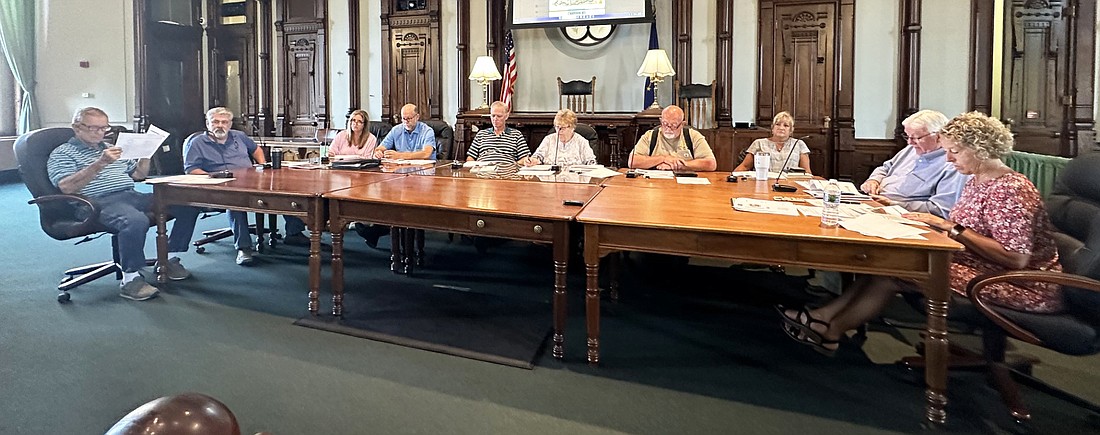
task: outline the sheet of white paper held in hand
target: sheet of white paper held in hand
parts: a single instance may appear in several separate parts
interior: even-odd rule
[[[157,149],[168,137],[169,133],[151,124],[146,133],[119,133],[115,146],[122,148],[122,153],[119,159],[134,159],[149,158],[155,153]]]

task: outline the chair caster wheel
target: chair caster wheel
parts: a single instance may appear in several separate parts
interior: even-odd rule
[[[70,301],[70,294],[67,292],[63,291],[58,294],[57,299],[58,303],[66,303]]]
[[[196,247],[195,251],[199,254],[204,254],[206,251],[205,247]]]

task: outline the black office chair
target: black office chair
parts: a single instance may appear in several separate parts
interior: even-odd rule
[[[1017,387],[1004,363],[1007,336],[1068,355],[1094,355],[1100,352],[1100,280],[1100,220],[1100,177],[1100,154],[1090,154],[1073,158],[1060,174],[1045,204],[1056,228],[1055,239],[1064,273],[1033,271],[1015,271],[977,277],[968,284],[968,297],[975,311],[982,315],[983,355],[988,363],[994,387],[1000,392],[1013,417],[1020,421],[1029,420],[1030,413],[1022,401]],[[1060,314],[1042,314],[1026,313],[990,306],[975,296],[984,286],[1006,281],[1019,282],[1052,282],[1062,285],[1068,312]],[[1073,403],[1100,414],[1100,406],[1048,386],[1026,374],[1017,374],[1035,388],[1044,389]]]
[[[275,215],[271,215],[270,228],[263,228],[264,217],[264,213],[255,213],[255,224],[250,224],[249,229],[252,234],[258,235],[261,239],[258,245],[259,251],[263,252],[263,234],[270,234],[269,245],[274,246],[279,235],[275,232]],[[205,253],[205,245],[220,240],[233,236],[232,228],[226,227],[215,229],[202,231],[202,238],[191,242],[197,253],[201,254]],[[199,218],[204,219],[225,213],[225,210],[204,208]],[[194,137],[207,133],[204,131],[193,133],[187,137],[183,143],[187,145]],[[262,227],[257,230],[257,226]]]
[[[41,227],[46,234],[57,240],[81,238],[76,244],[87,242],[106,234],[111,236],[112,260],[67,269],[58,287],[58,302],[70,301],[69,291],[81,285],[112,274],[116,280],[122,280],[122,270],[119,264],[118,240],[116,234],[110,229],[98,222],[99,209],[84,196],[77,194],[64,194],[48,179],[47,162],[53,150],[73,137],[73,129],[66,127],[54,127],[40,129],[23,134],[15,141],[14,150],[19,166],[19,172],[33,199],[27,202],[38,206]],[[155,264],[155,260],[147,258],[147,265]],[[153,214],[149,212],[150,222],[155,222]]]
[[[424,266],[425,262],[424,258],[425,232],[421,229],[391,227],[391,270],[396,273],[411,274],[415,266],[420,267]],[[441,160],[453,160],[452,147],[454,131],[449,124],[441,120],[425,120],[421,121],[432,128],[436,142],[436,159]]]

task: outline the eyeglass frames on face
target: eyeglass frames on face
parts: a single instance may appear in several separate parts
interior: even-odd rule
[[[921,140],[927,137],[937,134],[937,132],[931,132],[924,135],[915,137],[909,136],[908,135],[903,133],[902,138],[907,142],[916,142]]]
[[[105,133],[111,130],[111,126],[93,126],[85,124],[81,122],[77,124],[81,126],[81,127],[89,131],[103,133]]]
[[[668,129],[674,129],[678,128],[683,125],[683,121],[673,123],[662,121],[661,126]]]

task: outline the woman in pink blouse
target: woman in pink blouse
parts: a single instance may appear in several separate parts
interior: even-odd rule
[[[971,175],[948,219],[925,213],[906,214],[908,218],[926,223],[964,245],[964,251],[955,254],[949,268],[950,287],[956,293],[964,297],[967,282],[978,275],[991,272],[1022,269],[1060,271],[1055,243],[1052,236],[1052,225],[1037,188],[1023,175],[1006,166],[1001,159],[1012,151],[1013,134],[999,121],[976,111],[957,116],[939,131],[939,140],[947,152],[947,160],[962,174]],[[785,331],[793,338],[827,355],[831,355],[846,332],[876,317],[898,290],[920,291],[913,281],[879,276],[863,276],[839,297],[821,308],[808,311],[780,308]],[[1054,313],[1063,310],[1061,287],[1045,283],[1004,283],[986,287],[978,296],[995,305],[1014,310],[1041,313]]]
[[[328,151],[328,157],[352,155],[364,158],[372,158],[373,151],[377,146],[377,138],[369,131],[368,116],[366,111],[359,109],[352,112],[348,122],[348,128],[338,134],[334,139]]]

